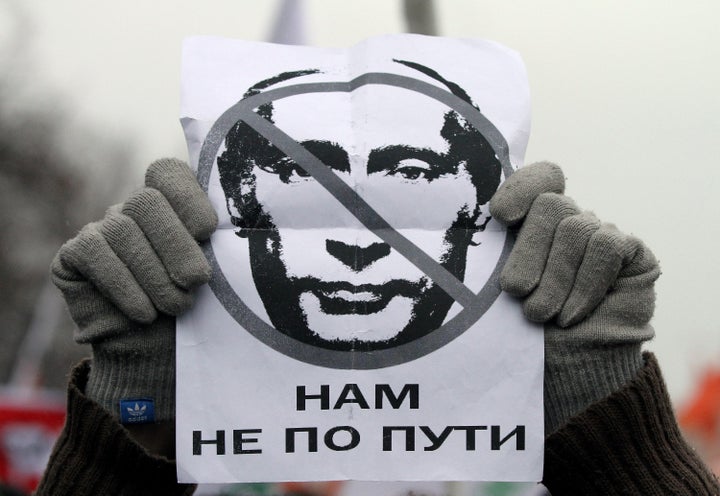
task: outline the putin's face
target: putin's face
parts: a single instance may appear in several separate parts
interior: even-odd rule
[[[430,333],[443,323],[454,301],[431,278],[365,226],[298,163],[259,136],[234,138],[232,130],[226,139],[226,167],[244,167],[233,186],[224,186],[231,211],[243,217],[240,235],[248,239],[253,282],[275,329],[299,341],[332,350],[379,350],[403,344]],[[444,104],[414,91],[386,85],[366,85],[347,93],[307,93],[276,100],[264,108],[265,117],[325,164],[396,231],[413,243],[462,282],[464,278],[466,255],[472,236],[488,214],[484,206],[499,183],[500,167],[480,133]],[[233,131],[255,133],[248,128]]]

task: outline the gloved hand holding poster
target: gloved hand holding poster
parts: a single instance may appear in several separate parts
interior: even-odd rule
[[[370,39],[346,50],[288,46],[200,37],[186,40],[183,53],[182,116],[191,162],[221,219],[218,229],[204,249],[213,269],[212,282],[198,293],[195,308],[178,322],[177,458],[181,482],[205,482],[311,480],[540,480],[542,471],[543,435],[542,385],[543,369],[542,330],[524,320],[519,303],[501,292],[497,278],[512,245],[512,236],[489,216],[488,202],[502,181],[521,165],[529,132],[529,97],[524,67],[517,54],[493,42],[397,35]]]

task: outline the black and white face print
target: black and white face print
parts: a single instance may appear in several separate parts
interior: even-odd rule
[[[244,244],[252,282],[226,276],[233,261],[218,259],[211,244],[206,250],[216,270],[213,289],[243,328],[276,350],[303,361],[336,368],[376,368],[412,360],[445,345],[477,321],[500,293],[494,277],[509,247],[506,240],[484,241],[494,229],[486,204],[503,179],[513,172],[507,140],[460,83],[445,78],[441,69],[410,60],[392,59],[389,65],[396,72],[366,72],[348,79],[338,79],[338,73],[313,67],[292,67],[254,81],[235,105],[229,107],[214,124],[203,145],[198,167],[201,183],[217,175],[237,244]],[[484,280],[468,280],[468,251],[489,248]],[[258,297],[245,298],[250,283]]]

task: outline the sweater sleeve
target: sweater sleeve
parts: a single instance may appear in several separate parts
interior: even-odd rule
[[[574,495],[594,496],[633,495],[651,496],[660,495],[720,495],[720,486],[716,478],[683,439],[675,419],[665,385],[656,360],[652,354],[646,353],[644,366],[633,381],[603,400],[594,404],[547,438],[545,452],[544,483],[553,496]]]
[[[175,463],[165,458],[152,455],[133,440],[121,424],[99,405],[88,398],[83,393],[90,367],[90,361],[84,361],[73,370],[69,386],[66,423],[54,448],[36,495],[68,496],[113,495],[123,496],[162,495],[189,495],[193,493],[196,486],[177,484]]]

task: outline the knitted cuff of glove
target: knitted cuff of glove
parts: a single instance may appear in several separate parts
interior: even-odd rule
[[[545,403],[545,435],[553,433],[570,419],[592,404],[619,389],[632,380],[643,365],[640,342],[622,345],[584,347],[577,343],[546,342],[546,355],[544,385]]]
[[[93,358],[86,388],[86,395],[98,403],[123,423],[131,423],[135,418],[147,422],[173,420],[175,415],[175,338],[171,319],[163,316],[151,326],[126,332],[121,338],[93,344]],[[155,414],[148,417],[137,414],[128,416],[126,411],[128,407],[136,409],[135,404],[146,413],[151,406]],[[135,400],[144,400],[152,403],[143,403]],[[123,404],[121,413],[121,403],[126,401],[130,404]]]

